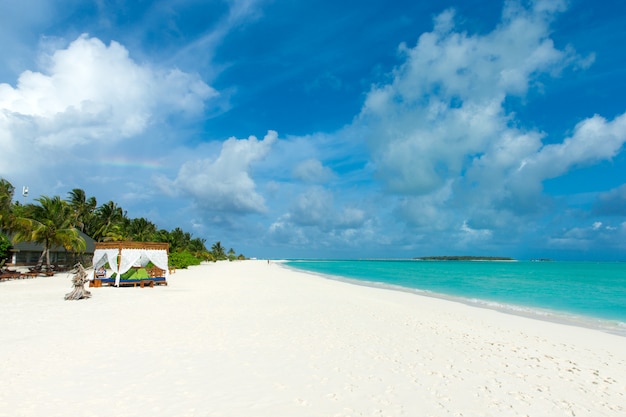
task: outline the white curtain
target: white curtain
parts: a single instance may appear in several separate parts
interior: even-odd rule
[[[92,266],[93,264],[94,269],[96,269],[103,265],[107,262],[107,255],[106,250],[100,249],[96,249],[94,252]]]
[[[157,267],[164,270],[164,275],[167,280],[169,274],[168,259],[168,255],[166,250],[157,250],[151,249],[153,250],[145,250],[145,253],[148,259]]]
[[[93,262],[92,262],[94,270],[96,270],[108,262],[111,268],[115,272],[117,272],[117,258],[119,253],[118,249],[97,249],[94,251]]]
[[[125,273],[133,266],[145,266],[150,262],[151,262],[160,269],[164,270],[165,278],[167,279],[169,275],[167,250],[134,249],[122,249],[120,263],[116,278],[116,286],[118,286],[121,274]]]
[[[116,280],[115,285],[118,286],[122,274],[128,271],[133,265],[138,264],[141,258],[143,250],[141,249],[122,249],[121,253],[119,269],[116,276]]]

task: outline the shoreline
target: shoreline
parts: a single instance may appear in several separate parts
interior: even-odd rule
[[[519,305],[475,298],[456,296],[432,291],[373,281],[363,280],[302,269],[285,264],[292,261],[273,261],[285,268],[297,272],[303,272],[330,280],[347,283],[353,285],[390,290],[443,300],[521,317],[536,320],[599,331],[626,338],[626,322],[618,320],[608,319],[543,308]]]
[[[168,286],[149,288],[90,288],[92,299],[64,302],[63,295],[71,290],[70,274],[0,283],[0,372],[5,383],[0,393],[0,416],[42,417],[75,415],[135,417],[184,416],[188,417],[311,416],[390,416],[441,415],[622,416],[626,411],[626,338],[593,330],[531,319],[431,297],[331,280],[264,261],[242,261],[205,264],[171,274]]]

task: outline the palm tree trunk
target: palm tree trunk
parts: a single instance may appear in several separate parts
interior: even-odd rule
[[[45,256],[46,256],[46,248],[44,248],[37,262],[36,267],[37,270],[41,270]]]
[[[50,249],[48,244],[47,244],[45,249],[46,255],[46,267],[49,272],[51,270],[50,257]]]

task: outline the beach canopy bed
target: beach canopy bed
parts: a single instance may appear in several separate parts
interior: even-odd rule
[[[103,283],[114,284],[115,286],[136,285],[142,286],[167,285],[167,279],[169,274],[168,261],[169,244],[157,242],[96,242],[94,251],[93,264],[94,272],[108,263],[114,274],[114,278],[101,278],[94,276],[92,280],[97,281],[98,287]],[[126,273],[132,268],[141,268],[148,276],[138,276],[133,279],[125,279],[121,276]],[[145,267],[150,263],[155,266],[146,271]]]

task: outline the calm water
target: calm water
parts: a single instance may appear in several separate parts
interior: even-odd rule
[[[292,261],[285,263],[290,267],[374,285],[419,292],[519,314],[603,329],[615,333],[626,335],[626,263],[558,262],[492,262],[380,260],[338,261]]]

